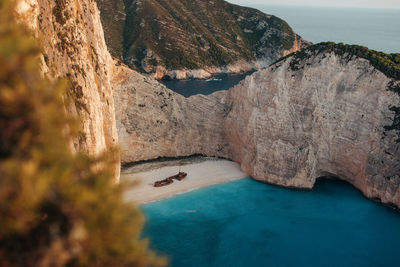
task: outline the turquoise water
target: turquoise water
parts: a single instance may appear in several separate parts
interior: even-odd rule
[[[338,181],[319,181],[313,191],[290,190],[259,183],[250,179],[244,179],[198,190],[161,201],[141,206],[148,219],[144,234],[151,239],[152,248],[170,256],[171,265],[179,267],[212,266],[352,266],[399,266],[400,258],[400,213],[364,198],[361,193],[348,184]]]

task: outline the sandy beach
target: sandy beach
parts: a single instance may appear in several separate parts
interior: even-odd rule
[[[236,163],[222,159],[197,157],[188,159],[145,163],[140,164],[123,169],[121,175],[121,181],[137,182],[137,185],[127,191],[125,195],[125,200],[129,202],[134,202],[141,204],[163,199],[199,188],[220,183],[240,179],[248,176],[240,170],[240,166]],[[162,187],[153,187],[155,181],[177,174],[179,170],[188,174],[184,180],[180,181],[175,180],[172,184]]]

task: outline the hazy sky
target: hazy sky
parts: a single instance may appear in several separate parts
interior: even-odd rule
[[[369,7],[392,8],[400,8],[400,0],[228,0],[228,2],[234,3],[240,5],[251,6],[251,4],[264,4],[287,5],[299,5],[320,6],[340,6],[363,7]]]

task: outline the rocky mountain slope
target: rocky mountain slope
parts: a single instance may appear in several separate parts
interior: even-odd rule
[[[265,14],[257,10],[234,5],[222,0],[207,1],[203,0],[126,0],[124,6],[121,0],[97,0],[99,5],[107,43],[112,54],[131,67],[138,69],[146,73],[153,73],[156,78],[168,77],[182,79],[194,77],[199,78],[209,77],[212,73],[225,72],[240,72],[267,66],[282,56],[295,51],[310,44],[294,33],[286,22],[274,16]]]
[[[255,179],[283,186],[303,188],[311,188],[319,177],[333,175],[349,182],[361,190],[367,197],[379,199],[383,202],[400,207],[400,154],[398,114],[400,81],[399,56],[373,52],[361,47],[338,45],[328,43],[314,46],[288,57],[266,69],[257,72],[229,91],[219,92],[209,96],[193,96],[187,99],[170,91],[163,86],[128,69],[121,69],[114,79],[119,89],[115,94],[117,121],[123,162],[128,162],[155,158],[161,156],[184,156],[200,153],[205,155],[225,157],[239,162],[243,170]]]
[[[112,55],[122,60],[122,55],[124,51],[124,47],[123,45],[124,41],[123,37],[126,17],[124,0],[96,0],[98,6],[101,10],[101,19],[103,26],[105,40],[109,50]]]
[[[66,78],[72,87],[68,94],[74,99],[73,104],[67,107],[68,112],[75,114],[81,119],[82,130],[80,137],[74,144],[74,150],[83,151],[93,155],[99,154],[107,149],[118,145],[118,139],[115,118],[114,103],[111,84],[111,73],[113,62],[105,43],[99,12],[95,2],[88,0],[77,1],[73,0],[57,0],[53,1],[37,0],[19,0],[17,11],[21,20],[32,29],[42,45],[43,61],[42,67],[45,74],[54,78]],[[120,167],[119,160],[116,160],[115,169],[115,176],[118,181]]]

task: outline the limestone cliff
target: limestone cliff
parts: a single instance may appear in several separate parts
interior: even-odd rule
[[[90,0],[56,0],[52,1],[44,0],[19,0],[17,8],[17,12],[21,20],[31,27],[37,37],[41,42],[43,53],[43,71],[46,75],[56,78],[60,77],[69,79],[71,89],[68,93],[73,99],[73,105],[68,107],[68,112],[75,114],[80,118],[82,126],[80,137],[74,144],[76,150],[85,151],[91,154],[98,154],[107,149],[118,145],[118,139],[115,121],[114,103],[111,82],[112,59],[106,47],[98,9],[95,2]],[[115,167],[115,178],[119,178],[119,162]]]
[[[135,72],[126,67],[116,66],[114,85],[118,88],[115,97],[117,120],[122,163],[126,163],[163,157],[169,157],[193,155],[198,153],[211,156],[221,156],[231,155],[227,141],[225,137],[225,132],[221,124],[227,112],[226,107],[220,100],[224,93],[218,92],[210,96],[197,95],[190,98],[186,98],[171,91],[156,81]]]
[[[312,49],[296,55],[292,55],[264,70],[257,72],[229,91],[219,92],[209,96],[196,95],[186,99],[172,92],[150,79],[135,73],[130,74],[128,69],[119,73],[118,78],[120,90],[115,95],[118,129],[121,142],[123,162],[128,162],[155,158],[159,156],[180,156],[200,153],[206,155],[219,156],[232,159],[240,163],[243,170],[255,179],[283,186],[306,188],[312,188],[317,178],[328,175],[335,175],[359,188],[365,195],[400,207],[400,146],[397,133],[388,127],[396,122],[394,110],[400,103],[399,95],[387,88],[398,84],[382,67],[379,71],[375,61],[353,55],[349,52],[339,53],[328,49],[316,51]]]
[[[222,0],[207,1],[203,0],[125,0],[97,0],[100,8],[107,43],[113,55],[131,67],[150,74],[157,79],[168,77],[175,79],[206,78],[216,73],[239,73],[267,66],[275,61],[280,57],[309,45],[309,43],[296,34],[286,22],[275,16],[265,14],[255,9],[238,6]]]
[[[240,162],[244,171],[259,180],[280,185],[307,188],[311,188],[318,177],[329,175],[337,176],[359,188],[367,197],[379,199],[385,203],[393,203],[400,207],[400,153],[397,132],[386,131],[386,127],[394,122],[394,114],[389,108],[399,104],[400,100],[397,94],[387,89],[392,80],[372,66],[368,60],[360,58],[348,58],[347,55],[340,56],[331,52],[314,55],[304,60],[293,70],[293,62],[296,58],[290,57],[266,70],[256,73],[231,91],[226,98],[226,103],[232,106],[232,110],[224,122],[228,139],[234,154],[234,159]]]

